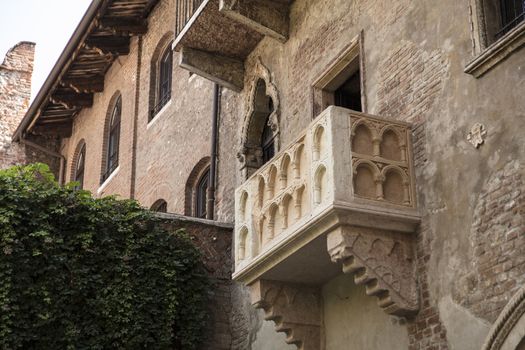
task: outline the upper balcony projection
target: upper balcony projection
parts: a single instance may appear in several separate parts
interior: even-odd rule
[[[244,67],[244,61],[265,35],[283,42],[288,38],[290,0],[184,0],[177,3],[174,49],[181,52],[179,65],[188,70],[211,80],[234,91],[239,91],[243,89]]]
[[[382,307],[389,313],[404,314],[417,309],[413,260],[413,236],[419,220],[416,204],[411,143],[411,129],[409,124],[381,118],[332,106],[319,115],[297,139],[261,168],[236,190],[235,247],[235,269],[234,278],[249,285],[260,280],[267,280],[313,284],[321,284],[340,273],[340,268],[333,262],[342,262],[344,272],[356,272],[356,283],[365,284],[369,293],[382,299]]]

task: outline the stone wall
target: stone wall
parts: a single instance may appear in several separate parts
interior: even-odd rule
[[[0,67],[0,168],[5,168],[17,164],[25,163],[26,159],[24,146],[11,143],[11,137],[13,133],[23,117],[28,107],[31,93],[31,79],[33,68],[35,44],[30,42],[20,42],[8,51]]]
[[[209,274],[211,281],[209,312],[210,317],[206,332],[203,336],[204,342],[202,346],[202,350],[228,350],[232,348],[233,333],[232,326],[232,311],[234,307],[232,297],[232,293],[235,288],[235,284],[231,279],[231,269],[232,265],[231,250],[232,226],[206,220],[194,219],[173,214],[162,214],[157,214],[161,220],[161,226],[170,232],[174,232],[180,229],[184,229],[201,253],[205,267]]]

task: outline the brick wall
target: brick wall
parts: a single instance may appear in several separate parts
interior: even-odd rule
[[[525,170],[517,161],[510,161],[501,169],[495,170],[485,183],[476,203],[470,238],[473,249],[473,259],[469,271],[465,273],[454,293],[454,298],[460,303],[471,310],[475,315],[493,323],[508,301],[510,296],[514,295],[525,283],[525,183],[522,176]]]
[[[35,44],[28,42],[20,42],[9,50],[6,55],[3,62],[0,66],[0,168],[5,168],[15,164],[19,164],[24,163],[26,159],[24,146],[11,143],[11,137],[14,131],[23,117],[28,106],[31,92],[31,77],[33,69],[34,54]]]

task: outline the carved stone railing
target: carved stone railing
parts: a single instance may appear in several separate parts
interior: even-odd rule
[[[319,286],[337,275],[337,264],[342,265],[343,272],[353,274],[356,284],[365,285],[367,294],[378,298],[378,305],[389,314],[404,315],[416,312],[419,306],[414,263],[414,234],[419,221],[416,203],[411,143],[411,128],[409,124],[356,112],[337,107],[329,107],[314,120],[295,140],[255,173],[236,190],[235,244],[235,268],[234,279],[245,283],[253,289],[260,289],[261,284],[272,285],[278,281],[280,286],[290,284],[287,290],[297,290],[297,285]],[[270,310],[268,299],[261,296],[261,300],[254,300],[254,306]],[[287,315],[277,315],[284,321]]]

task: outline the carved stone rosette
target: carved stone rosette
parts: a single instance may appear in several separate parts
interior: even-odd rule
[[[284,332],[286,335],[286,343],[296,345],[299,350],[317,350],[320,348],[321,306],[321,299],[319,289],[310,286],[272,281],[264,280],[259,280],[250,286],[252,301],[254,307],[265,310],[265,319],[270,320],[275,322],[275,327],[277,332]]]
[[[354,280],[357,285],[365,285],[367,295],[378,297],[378,304],[386,313],[399,316],[403,316],[417,312],[419,305],[415,272],[414,247],[412,239],[406,234],[359,227],[344,226],[328,234],[327,240],[328,250],[332,260],[337,263],[342,263],[344,273],[354,273]]]

